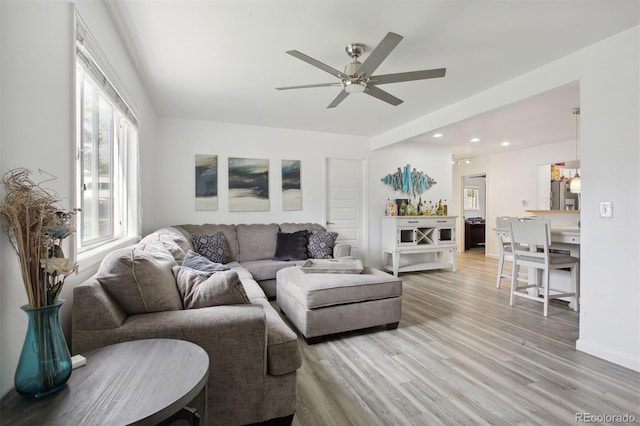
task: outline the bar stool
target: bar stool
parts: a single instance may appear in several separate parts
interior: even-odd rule
[[[496,228],[495,228],[498,241],[499,256],[498,261],[498,270],[496,287],[500,288],[502,278],[507,278],[511,279],[511,275],[504,271],[504,262],[507,255],[510,261],[513,259],[512,254],[511,242],[509,236],[509,216],[496,217]]]
[[[511,280],[510,305],[514,305],[516,296],[544,303],[543,316],[548,316],[548,305],[549,299],[574,296],[574,310],[578,312],[579,298],[579,286],[578,282],[579,264],[579,258],[567,255],[551,254],[549,250],[551,236],[549,219],[521,220],[517,218],[510,218],[508,222],[510,231],[513,259],[513,264]],[[550,273],[551,269],[570,269],[570,278],[573,291],[567,292],[556,290],[550,288]],[[525,285],[519,286],[518,281],[519,269],[523,266],[527,267],[528,276],[531,270],[539,272],[529,278],[529,282]],[[535,291],[531,296],[527,290],[534,287]],[[542,299],[538,296],[542,289]],[[531,278],[536,282],[531,283]]]

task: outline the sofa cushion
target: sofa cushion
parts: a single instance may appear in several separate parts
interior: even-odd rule
[[[182,267],[187,267],[198,271],[208,273],[209,275],[214,272],[225,271],[230,269],[229,267],[221,263],[217,263],[212,261],[205,257],[191,250],[189,250],[186,254],[182,263]]]
[[[214,262],[223,264],[229,262],[229,253],[225,237],[222,232],[217,232],[213,234],[193,234],[192,237],[193,244],[196,252]]]
[[[242,266],[248,270],[256,281],[260,281],[274,279],[277,273],[280,269],[302,264],[305,261],[282,261],[267,259],[260,260],[254,260],[242,262]]]
[[[307,252],[308,232],[307,230],[302,230],[291,233],[277,232],[276,251],[273,260],[289,261],[290,260],[304,260],[308,258]]]
[[[225,266],[229,267],[231,271],[232,270],[237,271],[238,275],[241,280],[248,279],[254,279],[253,275],[243,266],[240,263],[236,262],[231,262],[225,265]]]
[[[257,299],[251,303],[263,305],[267,323],[267,370],[270,375],[282,375],[296,371],[301,365],[302,362],[298,346],[297,336],[285,322],[266,299]]]
[[[230,261],[238,260],[239,247],[236,232],[236,225],[214,224],[191,225],[186,225],[174,226],[179,230],[183,231],[189,235],[198,234],[211,235],[221,231],[225,237],[225,238],[229,252]]]
[[[338,234],[334,232],[313,232],[309,235],[308,242],[308,249],[309,257],[317,259],[328,259],[333,257],[333,250]]]
[[[316,223],[281,223],[280,226],[280,232],[291,233],[303,230],[306,230],[310,232],[317,231],[327,231],[324,227]]]
[[[242,278],[241,281],[248,298],[251,303],[254,303],[256,299],[261,299],[268,300],[261,286],[253,279]]]
[[[156,244],[139,244],[112,251],[103,260],[96,275],[97,279],[109,295],[115,299],[125,313],[130,315],[135,314],[182,309],[181,297],[176,286],[176,282],[171,269],[176,265],[175,258],[166,250],[161,248]]]
[[[223,271],[214,273],[207,277],[203,276],[193,269],[181,266],[175,266],[171,269],[176,279],[177,285],[181,295],[185,309],[193,309],[213,306],[243,304],[249,303],[249,300],[241,282],[238,277],[236,271]]]
[[[275,224],[240,224],[236,226],[236,230],[240,251],[237,259],[241,262],[251,260],[266,259],[270,259],[274,256],[276,248],[277,234],[279,230],[279,225]]]

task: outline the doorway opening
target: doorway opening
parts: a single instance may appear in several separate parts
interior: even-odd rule
[[[487,231],[486,222],[487,215],[486,200],[486,172],[462,176],[462,198],[464,233],[464,251],[469,251],[471,250],[484,253],[485,249]]]

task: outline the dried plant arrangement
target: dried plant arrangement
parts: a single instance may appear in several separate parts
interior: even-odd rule
[[[6,173],[3,178],[6,194],[3,203],[0,207],[0,214],[4,220],[4,228],[18,257],[22,276],[30,307],[34,308],[52,305],[57,303],[64,281],[78,267],[69,258],[65,258],[62,247],[63,240],[76,232],[71,219],[79,209],[64,211],[59,208],[60,200],[54,192],[45,188],[31,179],[31,171],[24,168],[17,168]]]

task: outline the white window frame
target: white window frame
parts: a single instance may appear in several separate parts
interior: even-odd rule
[[[137,128],[138,120],[116,88],[112,81],[119,81],[98,45],[90,34],[81,18],[76,11],[76,53],[75,57],[76,105],[76,134],[75,191],[76,205],[82,207],[86,182],[84,182],[83,169],[84,156],[88,155],[83,149],[83,114],[82,105],[86,79],[90,82],[91,89],[110,105],[112,112],[105,117],[110,121],[110,152],[109,156],[111,164],[108,182],[100,182],[104,175],[96,182],[97,188],[107,185],[110,189],[109,218],[111,222],[111,229],[109,233],[92,239],[83,239],[84,232],[83,223],[86,218],[81,210],[77,216],[77,231],[75,237],[76,259],[83,267],[100,261],[104,252],[119,246],[129,244],[139,238],[141,215],[139,209],[139,177]],[[108,74],[105,69],[111,70]]]

